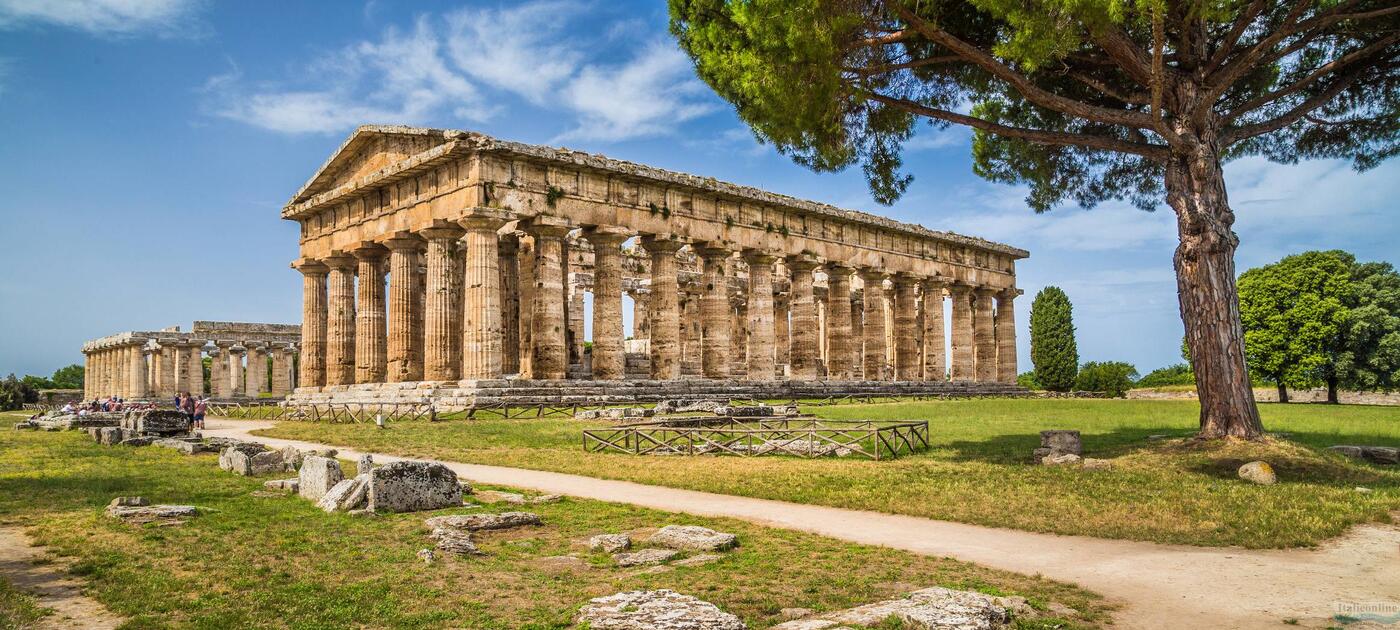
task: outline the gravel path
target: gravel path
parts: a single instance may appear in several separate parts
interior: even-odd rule
[[[1316,549],[1272,550],[1186,546],[1025,532],[912,517],[685,490],[551,472],[442,461],[467,480],[698,515],[737,518],[764,525],[810,532],[856,543],[884,546],[931,556],[950,557],[990,567],[1074,583],[1105,596],[1122,607],[1113,617],[1118,628],[1282,628],[1287,620],[1296,620],[1294,627],[1322,627],[1347,604],[1371,605],[1400,616],[1400,525],[1360,526]],[[206,435],[248,439],[279,447],[324,448],[329,445],[253,436],[248,432],[274,425],[270,422],[210,419]],[[374,452],[375,461],[387,462],[408,459]],[[361,452],[338,447],[342,457],[356,458]]]

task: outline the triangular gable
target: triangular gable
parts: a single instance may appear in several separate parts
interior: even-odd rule
[[[299,203],[319,193],[330,190],[399,161],[448,142],[446,130],[403,126],[386,126],[366,125],[358,128],[296,194],[290,203]]]

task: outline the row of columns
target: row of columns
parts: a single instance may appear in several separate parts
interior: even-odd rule
[[[112,347],[85,351],[84,399],[118,396],[125,399],[172,398],[178,393],[188,392],[197,396],[207,392],[203,363],[206,342],[193,340],[156,340],[153,344],[144,340]],[[296,349],[292,344],[256,342],[240,343],[218,340],[206,351],[211,359],[207,394],[217,398],[256,397],[266,392],[279,397],[288,395],[294,388]]]
[[[504,242],[498,233],[513,217],[496,209],[476,208],[456,223],[439,223],[417,233],[402,233],[318,260],[302,259],[293,265],[303,274],[303,321],[300,383],[307,386],[389,382],[495,379],[512,372],[531,379],[563,380],[582,340],[571,338],[570,322],[581,320],[581,300],[566,287],[569,222],[545,215],[522,220]],[[773,294],[776,253],[711,243],[691,244],[702,264],[697,308],[688,297],[687,310],[699,315],[699,325],[683,325],[676,253],[687,244],[671,235],[641,234],[637,242],[650,258],[648,298],[638,306],[636,329],[648,331],[651,378],[665,381],[682,376],[682,347],[695,351],[696,341],[682,332],[698,330],[700,373],[709,378],[729,378],[734,364],[736,339],[747,340],[739,355],[747,379],[768,380],[780,377],[777,366],[786,362],[792,379],[963,380],[1014,382],[1016,372],[1013,303],[1016,292],[861,268],[800,255],[782,258],[791,277],[790,292],[781,302]],[[581,231],[594,250],[592,376],[599,380],[621,379],[626,371],[622,310],[623,244],[633,235],[622,227],[589,225]],[[738,253],[748,265],[748,301],[744,319],[736,322],[729,301],[726,265]],[[943,304],[946,294],[952,301],[951,374],[945,374]],[[820,268],[829,277],[826,307],[819,315],[813,275]],[[863,281],[862,303],[854,304],[851,277],[859,272]],[[892,308],[892,331],[886,331],[886,304]],[[885,281],[892,282],[893,295],[885,296]]]

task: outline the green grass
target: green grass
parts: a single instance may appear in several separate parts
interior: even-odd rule
[[[1400,510],[1400,472],[1363,464],[1321,450],[1333,444],[1353,443],[1400,446],[1400,408],[1312,405],[1260,405],[1267,429],[1288,435],[1263,444],[1218,443],[1197,445],[1179,439],[1147,440],[1152,434],[1184,438],[1194,434],[1199,409],[1194,401],[988,399],[818,407],[806,409],[831,419],[928,419],[933,448],[915,456],[880,462],[834,459],[695,457],[666,458],[582,452],[578,431],[597,424],[566,420],[485,420],[433,423],[392,423],[383,431],[370,425],[280,424],[265,434],[408,455],[550,470],[714,492],[904,514],[1024,530],[1212,546],[1238,545],[1254,548],[1308,546],[1337,535],[1356,523],[1390,520],[1390,511]],[[1033,465],[1029,454],[1039,443],[1038,431],[1053,428],[1082,430],[1087,457],[1112,458],[1114,469],[1098,471]],[[1277,486],[1255,486],[1236,479],[1235,468],[1256,458],[1271,462],[1282,479]]]
[[[98,447],[79,432],[37,433],[0,430],[0,522],[21,525],[54,553],[73,558],[73,570],[87,579],[90,594],[138,628],[189,627],[382,627],[565,628],[588,598],[634,589],[669,588],[708,600],[761,628],[780,622],[779,609],[790,606],[834,611],[936,584],[1026,597],[1036,606],[1058,601],[1082,612],[1068,627],[1093,627],[1106,620],[1108,608],[1093,595],[1075,587],[945,559],[931,558],[724,519],[705,519],[616,504],[573,499],[528,507],[543,517],[545,527],[486,534],[477,539],[486,556],[422,564],[415,552],[431,545],[422,522],[432,512],[360,518],[322,512],[297,497],[254,497],[263,482],[219,471],[213,454],[185,457],[163,448]],[[743,546],[710,564],[655,573],[619,568],[579,543],[594,534],[656,527],[671,523],[699,524],[737,534]],[[128,526],[100,515],[107,501],[119,495],[142,495],[154,502],[198,505],[208,510],[180,527]],[[580,553],[584,567],[554,566],[545,558]],[[498,504],[436,513],[508,511],[512,506]],[[1022,628],[1048,627],[1059,622],[1043,618],[1018,621]]]
[[[31,627],[35,622],[51,613],[51,610],[41,607],[33,597],[14,588],[10,581],[0,575],[0,630],[20,630]]]

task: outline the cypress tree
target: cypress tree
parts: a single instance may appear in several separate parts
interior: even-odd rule
[[[1074,385],[1078,371],[1078,357],[1074,326],[1072,320],[1072,306],[1065,292],[1058,287],[1047,286],[1038,293],[1033,301],[1030,318],[1031,356],[1036,380],[1041,387],[1051,391],[1069,391]]]

